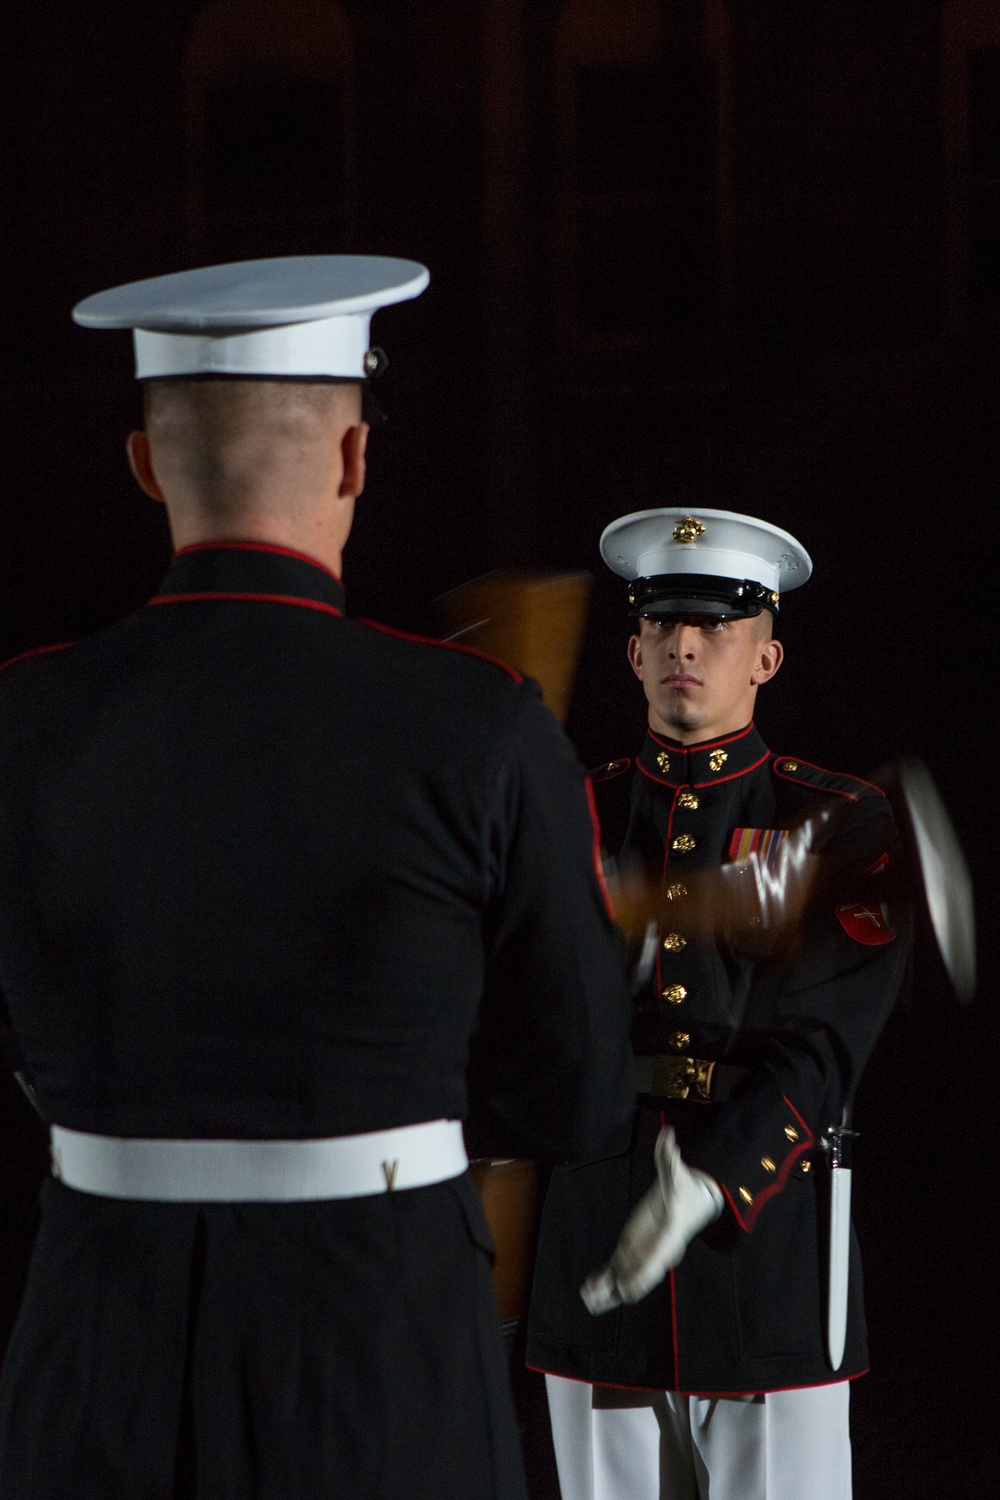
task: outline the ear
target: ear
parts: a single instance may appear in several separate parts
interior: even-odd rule
[[[643,680],[643,673],[642,648],[639,634],[633,634],[629,639],[627,651],[628,659],[633,671],[639,680]]]
[[[337,494],[342,498],[355,498],[363,492],[366,474],[366,451],[369,432],[369,424],[361,422],[346,429],[341,442],[341,453],[343,469],[343,477]]]
[[[163,503],[165,497],[153,471],[150,445],[147,433],[143,430],[136,430],[129,434],[126,441],[126,449],[129,466],[134,477],[145,493],[158,502]]]
[[[760,685],[770,680],[778,670],[783,659],[783,648],[779,640],[771,640],[762,644],[759,650],[756,664],[750,679],[752,685]]]

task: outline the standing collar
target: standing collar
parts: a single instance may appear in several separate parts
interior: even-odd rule
[[[743,775],[764,763],[770,753],[752,722],[744,729],[733,734],[686,747],[649,729],[638,759],[641,771],[653,780],[675,789],[682,786],[705,787]]]
[[[344,614],[345,596],[341,581],[318,561],[304,554],[268,543],[233,540],[185,547],[176,553],[168,571],[150,604],[227,600],[299,604],[329,613]]]

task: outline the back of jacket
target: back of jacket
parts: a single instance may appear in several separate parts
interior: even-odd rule
[[[629,1118],[634,1100],[620,944],[605,903],[581,768],[531,683],[476,656],[345,619],[339,582],[308,559],[255,544],[185,550],[147,608],[83,643],[16,663],[0,676],[0,992],[45,1118],[75,1129],[134,1136],[293,1137],[340,1135],[467,1113],[467,1067],[480,1013],[489,1048],[476,1069],[486,1110],[515,1147],[567,1157],[597,1151]]]

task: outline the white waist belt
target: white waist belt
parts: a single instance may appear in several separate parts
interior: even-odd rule
[[[432,1185],[462,1174],[468,1165],[460,1121],[438,1120],[396,1128],[337,1138],[294,1140],[193,1140],[118,1138],[81,1132],[54,1125],[50,1128],[53,1174],[64,1184],[81,1191],[116,1199],[199,1202],[294,1201],[348,1198]]]

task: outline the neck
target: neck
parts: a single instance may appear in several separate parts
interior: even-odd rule
[[[202,514],[178,514],[168,506],[171,532],[175,552],[189,546],[240,541],[253,541],[289,549],[315,559],[338,578],[342,576],[343,549],[346,536],[342,525],[334,525],[322,515],[292,520],[286,517],[261,514],[247,515],[235,520],[213,519]]]
[[[739,733],[750,725],[753,719],[754,705],[752,701],[735,712],[710,724],[684,725],[665,720],[650,706],[648,716],[649,727],[656,735],[667,738],[684,747],[713,742]]]

